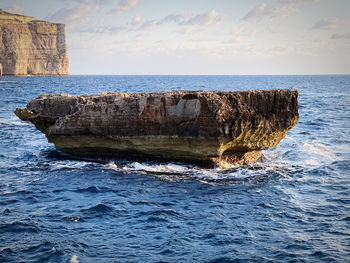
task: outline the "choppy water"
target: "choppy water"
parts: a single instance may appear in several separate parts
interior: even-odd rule
[[[140,76],[74,76],[65,78],[55,77],[0,77],[0,262],[282,262],[350,262],[350,76]],[[135,92],[169,90],[232,90],[269,89],[288,88],[299,90],[300,120],[278,147],[265,151],[263,161],[252,166],[229,170],[213,170],[177,163],[144,163],[120,161],[107,162],[77,159],[59,152],[31,125],[17,119],[13,112],[16,107],[24,107],[29,100],[43,93],[91,94],[106,91]]]

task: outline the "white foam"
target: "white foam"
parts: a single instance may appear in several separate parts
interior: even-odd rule
[[[17,119],[18,120],[10,120],[4,119],[0,119],[0,125],[7,125],[22,126],[29,126],[30,124],[31,123],[21,121]]]
[[[78,257],[75,255],[74,254],[70,260],[71,263],[79,263]]]
[[[86,166],[91,164],[90,162],[80,161],[72,161],[66,160],[64,161],[57,161],[51,162],[49,163],[52,168],[53,171],[57,170],[66,169],[81,169],[85,167]]]
[[[0,81],[0,83],[15,83],[17,81]]]
[[[189,171],[190,170],[186,166],[174,164],[168,163],[170,164],[152,164],[144,163],[134,162],[130,164],[123,170],[135,170],[139,171],[140,170],[148,172],[157,172],[172,173],[176,172],[177,173],[181,173]]]
[[[108,162],[106,166],[108,167],[106,168],[112,169],[117,171],[118,170],[119,170],[118,166],[113,162]]]
[[[246,167],[241,167],[233,169],[222,169],[218,168],[214,169],[207,169],[189,165],[169,163],[165,164],[159,164],[144,162],[119,163],[110,162],[104,165],[107,169],[111,169],[118,172],[127,173],[132,173],[136,172],[139,174],[152,175],[170,181],[177,180],[177,174],[181,174],[180,179],[185,178],[196,180],[205,183],[210,183],[214,181],[227,180],[243,180],[260,175],[264,175],[272,172],[276,175],[276,170],[282,170],[289,165],[282,161],[283,160],[280,156],[278,163],[274,158],[282,154],[281,151],[270,153],[269,160],[263,162],[259,162],[253,165],[256,169],[252,166]]]
[[[338,160],[338,158],[335,154],[334,149],[333,151],[332,147],[327,146],[315,140],[309,143],[309,142],[304,143],[303,148],[306,153],[312,156],[313,155],[315,155],[322,158],[330,161],[334,161]]]
[[[321,164],[320,161],[319,161],[315,159],[307,159],[305,162],[306,165],[313,166],[319,166]]]

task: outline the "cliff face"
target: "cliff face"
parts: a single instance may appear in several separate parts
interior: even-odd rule
[[[248,91],[226,92],[177,91],[154,93],[105,93],[89,96],[51,95],[42,95],[28,103],[26,109],[16,109],[16,115],[23,120],[31,121],[35,126],[47,136],[49,142],[53,142],[57,148],[65,152],[78,155],[113,157],[125,156],[148,157],[159,159],[213,163],[224,168],[252,163],[260,158],[262,150],[277,145],[285,135],[298,121],[297,91],[283,90],[262,90],[258,91]]]
[[[67,54],[67,50],[65,42],[65,25],[36,20],[32,17],[18,15],[5,12],[0,9],[0,63],[2,66],[2,71],[3,75],[69,75],[69,64]]]

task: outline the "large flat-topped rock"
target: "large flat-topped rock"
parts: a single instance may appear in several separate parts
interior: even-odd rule
[[[64,94],[42,95],[28,103],[26,109],[16,109],[16,115],[23,120],[31,121],[35,126],[47,136],[49,142],[53,142],[58,150],[76,155],[113,158],[126,157],[149,158],[195,162],[208,164],[213,163],[222,167],[227,167],[248,164],[260,159],[261,151],[277,145],[290,129],[297,124],[298,116],[297,91],[287,90],[258,90],[252,91],[221,92],[217,91],[175,91],[152,93],[104,93],[88,96],[73,96]]]

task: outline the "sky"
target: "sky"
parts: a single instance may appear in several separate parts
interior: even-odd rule
[[[66,24],[66,40],[71,74],[146,75],[267,75],[292,74],[350,74],[350,0],[267,0],[263,1],[253,0],[1,0],[0,9],[29,16],[33,16],[37,19]]]

